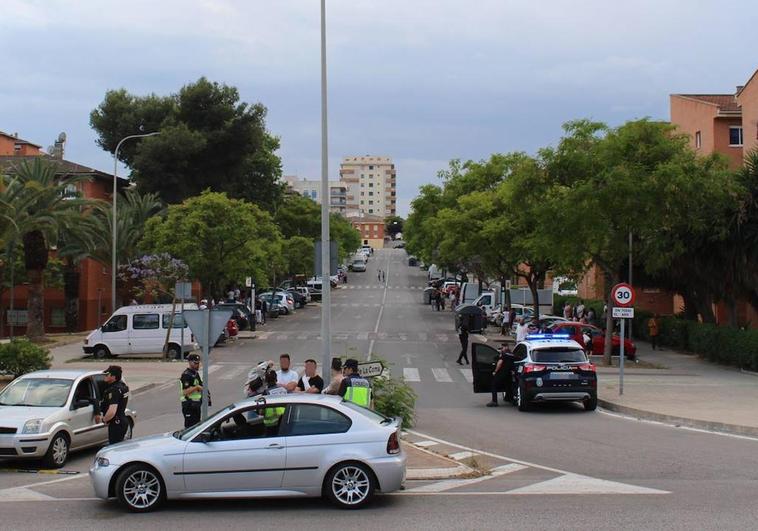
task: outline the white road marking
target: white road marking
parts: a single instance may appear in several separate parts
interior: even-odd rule
[[[472,370],[469,368],[459,368],[460,371],[468,383],[473,383],[473,377]]]
[[[210,374],[222,368],[222,366],[217,364],[215,364],[208,367],[208,374]]]
[[[642,487],[575,474],[566,474],[556,478],[508,491],[508,494],[528,495],[533,494],[551,495],[574,494],[668,494],[669,492],[656,489]]]
[[[707,434],[758,442],[758,438],[744,435],[721,432],[686,426],[669,424],[667,423],[647,419],[643,419],[614,412],[613,412],[600,408],[597,410],[602,414],[627,420],[668,427],[668,428],[679,429]]]
[[[467,479],[455,479],[445,480],[430,484],[410,489],[406,492],[413,493],[438,493],[465,486],[474,484],[507,474],[526,469],[526,466],[514,463],[510,463],[492,469],[489,474],[480,477]]]
[[[271,332],[260,332],[258,333],[257,334],[257,338],[261,340],[263,340],[268,339],[268,338],[271,334]]]
[[[432,371],[434,378],[437,382],[444,383],[451,382],[453,381],[447,369],[443,368],[432,368]]]
[[[439,443],[436,443],[438,442],[425,440],[426,441],[421,441],[413,443],[415,446],[424,447],[424,448],[436,445]]]
[[[403,377],[406,382],[420,382],[420,377],[419,372],[417,368],[411,368],[407,367],[403,369]]]
[[[0,490],[0,502],[14,502],[37,501],[50,501],[55,499],[55,498],[32,490],[24,487],[16,487],[14,488],[9,488]]]
[[[360,341],[363,340],[368,340],[369,334],[368,332],[360,332],[359,334],[358,332],[356,339]]]
[[[387,286],[385,282],[383,293],[380,309],[374,329],[374,334],[378,331],[382,316],[387,295]],[[374,346],[375,342],[375,339],[372,339],[369,344],[367,355],[367,360],[370,361],[371,359]],[[388,258],[386,264],[385,275],[389,275],[391,263]]]
[[[458,461],[476,456],[477,454],[473,452],[469,451],[460,451],[462,452],[458,452],[451,454],[447,455],[449,457],[457,461]]]

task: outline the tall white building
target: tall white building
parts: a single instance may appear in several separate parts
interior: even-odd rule
[[[321,205],[321,180],[314,180],[300,179],[296,176],[284,176],[283,178],[288,187],[294,192],[309,198]],[[329,181],[329,207],[331,212],[346,215],[347,207],[346,200],[347,188],[346,184],[340,181]]]
[[[346,200],[346,213],[348,217],[359,215],[371,215],[383,218],[396,214],[396,172],[394,164],[390,157],[386,157],[366,155],[344,157],[340,166],[340,177],[347,189]]]

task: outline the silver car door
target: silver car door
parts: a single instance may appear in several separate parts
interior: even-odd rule
[[[185,451],[182,474],[185,482],[187,492],[254,491],[279,490],[281,487],[286,461],[285,439],[277,433],[278,426],[266,427],[264,423],[263,410],[256,407],[235,410],[198,436],[186,447]],[[210,440],[203,442],[204,436]]]
[[[352,424],[349,418],[331,407],[313,404],[292,404],[285,429],[287,449],[287,467],[285,471],[282,487],[286,489],[317,488],[325,472],[324,468],[325,448],[339,454],[344,453],[340,447],[347,447],[351,444],[349,430]]]
[[[72,429],[73,435],[71,443],[72,448],[87,446],[100,442],[103,437],[103,432],[105,432],[105,438],[107,441],[107,432],[101,425],[94,422],[94,417],[97,410],[97,405],[94,384],[92,377],[84,377],[76,385],[69,405],[70,417],[69,423]],[[86,401],[88,405],[82,405]]]

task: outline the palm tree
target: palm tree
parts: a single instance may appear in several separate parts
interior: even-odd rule
[[[98,203],[92,200],[82,199],[70,193],[70,186],[87,179],[85,175],[57,177],[58,166],[40,157],[30,161],[24,161],[18,165],[12,176],[3,178],[2,199],[8,206],[13,222],[7,230],[20,238],[23,244],[25,267],[29,284],[27,307],[28,312],[27,335],[30,340],[38,341],[44,339],[44,287],[43,272],[47,265],[51,247],[57,244],[60,231],[73,229],[82,222],[82,211]]]

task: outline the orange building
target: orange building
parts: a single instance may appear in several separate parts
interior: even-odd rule
[[[348,219],[355,228],[360,232],[363,245],[369,245],[374,249],[380,249],[384,247],[384,231],[385,227],[383,218],[378,216],[362,215],[363,216],[349,217]]]
[[[37,157],[43,157],[58,164],[60,176],[69,175],[83,175],[90,178],[75,185],[84,198],[100,199],[108,202],[112,201],[113,176],[109,174],[78,164],[63,159],[62,145],[58,152],[61,158],[53,157],[41,151],[41,146],[19,139],[17,135],[0,132],[0,173],[11,174],[20,162]],[[94,329],[110,315],[111,301],[111,274],[110,267],[86,258],[80,265],[78,299],[78,331]],[[14,327],[14,335],[22,335],[25,331],[27,289],[23,284],[15,287],[13,294],[13,312],[10,311],[11,290],[5,290],[0,299],[0,309],[2,316],[0,323],[0,336],[8,336],[12,319]],[[46,288],[44,295],[44,323],[47,332],[65,332],[65,299],[62,289]],[[128,180],[119,178],[119,186],[122,188],[128,185]]]

